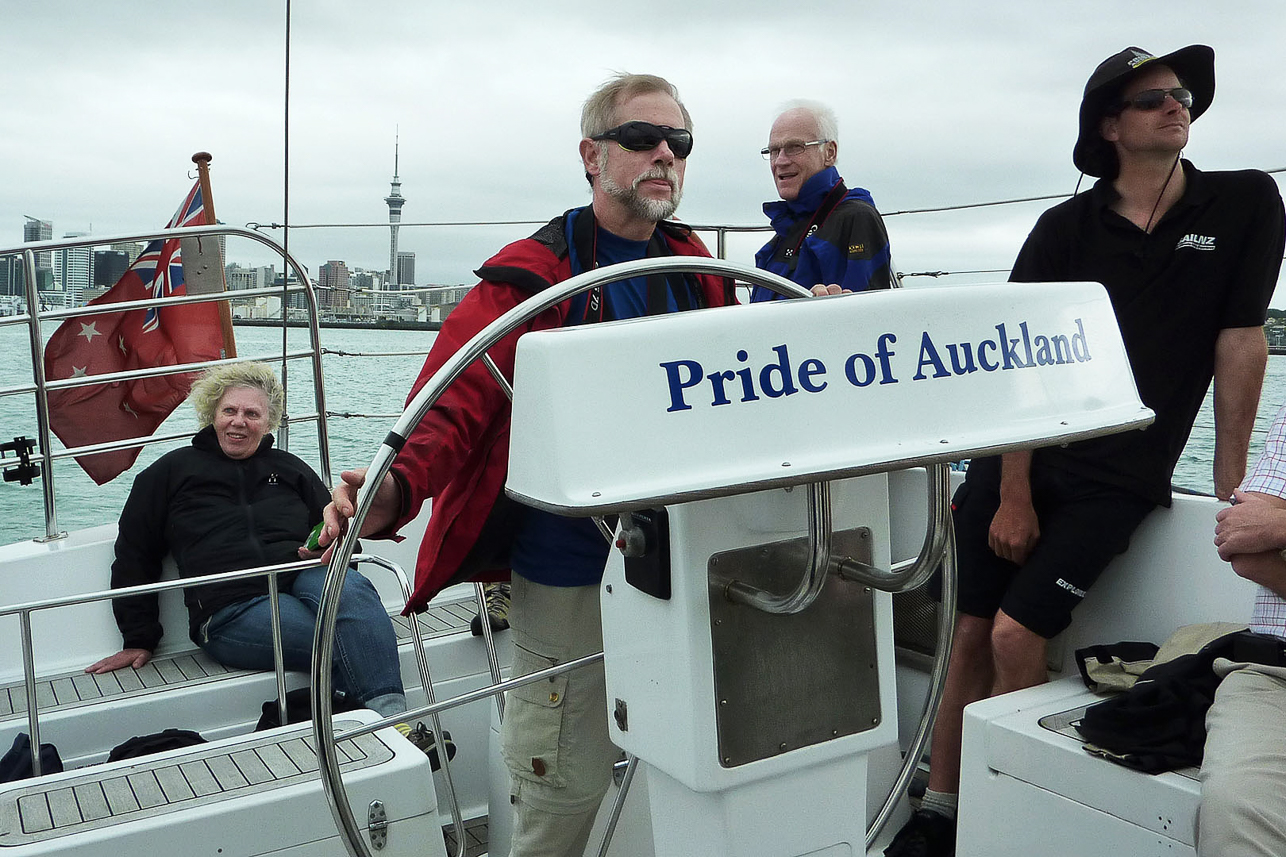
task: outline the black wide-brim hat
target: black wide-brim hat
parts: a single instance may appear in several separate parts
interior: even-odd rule
[[[1163,56],[1155,56],[1137,47],[1130,47],[1101,62],[1086,84],[1079,114],[1079,135],[1073,151],[1073,162],[1082,173],[1098,177],[1116,173],[1115,149],[1100,135],[1099,124],[1108,108],[1128,79],[1146,67],[1157,64],[1169,67],[1194,96],[1189,118],[1194,122],[1212,103],[1215,90],[1214,53],[1213,48],[1203,45],[1191,45]]]

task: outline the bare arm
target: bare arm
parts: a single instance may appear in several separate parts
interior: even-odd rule
[[[1234,572],[1239,576],[1263,586],[1280,596],[1286,598],[1286,561],[1277,550],[1254,554],[1240,554],[1233,557],[1231,563]]]
[[[1261,327],[1226,328],[1220,332],[1215,345],[1214,404],[1216,436],[1213,476],[1216,496],[1228,500],[1245,475],[1248,445],[1256,414],[1267,360],[1267,346]]]
[[[1286,598],[1286,561],[1279,552],[1286,546],[1286,499],[1272,495],[1237,491],[1234,495],[1235,505],[1221,510],[1216,517],[1215,540],[1220,556],[1230,562],[1235,574],[1264,586]]]
[[[332,500],[323,511],[323,528],[318,539],[320,545],[327,549],[347,526],[347,521],[355,515],[358,490],[365,484],[366,468],[342,471],[340,481],[332,491]],[[387,474],[376,493],[359,535],[365,536],[386,531],[396,521],[402,505],[401,488],[392,474]],[[317,554],[300,548],[300,556],[311,557]],[[329,559],[329,549],[322,556]]]
[[[990,548],[998,556],[1018,564],[1025,563],[1040,538],[1039,525],[1031,497],[1030,471],[1032,458],[1031,450],[1003,454],[1001,468],[1000,504],[991,522],[988,538]]]
[[[1215,542],[1222,559],[1229,560],[1239,554],[1255,554],[1270,550],[1279,551],[1286,546],[1286,499],[1269,494],[1234,491],[1234,505],[1220,510],[1216,515]]]

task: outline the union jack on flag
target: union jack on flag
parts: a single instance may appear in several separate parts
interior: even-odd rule
[[[177,239],[151,241],[136,261],[133,267],[152,297],[159,298],[185,293],[180,243]],[[166,229],[205,225],[204,206],[199,182],[194,184],[187,196],[167,225]],[[143,332],[152,332],[158,329],[160,321],[160,306],[147,308],[142,328]]]
[[[156,308],[69,317],[51,337],[45,348],[45,370],[47,378],[65,379],[208,361],[224,356],[225,344],[217,305],[213,303],[166,305],[163,317]],[[69,449],[150,436],[187,395],[196,373],[181,373],[67,388],[48,393],[50,428]],[[90,302],[92,306],[154,298],[165,298],[187,294],[179,238],[153,241],[108,292]],[[102,485],[133,465],[140,451],[137,447],[76,456],[76,460],[94,481]],[[205,225],[206,213],[200,186],[196,181],[166,228]]]

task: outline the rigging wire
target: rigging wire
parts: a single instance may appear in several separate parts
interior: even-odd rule
[[[899,273],[899,277],[926,277],[937,278],[947,276],[978,274],[1008,274],[1010,269],[975,269],[977,270],[944,271],[903,272]]]
[[[885,218],[905,215],[950,212],[1070,198],[1073,194],[1062,193],[1004,199],[983,202],[898,210],[880,213]],[[399,225],[408,227],[469,228],[496,226],[537,226],[545,224],[546,220],[506,220],[502,221],[430,221],[403,223]],[[937,278],[958,275],[987,274],[1007,274],[1010,269],[978,269],[980,270],[907,272],[899,274],[899,278],[916,277]],[[375,222],[371,223],[315,223],[290,225],[296,229],[371,228],[388,228],[388,223]],[[288,240],[288,208],[284,223],[272,223],[248,222],[245,226],[252,229],[286,229],[286,240]],[[731,231],[766,231],[772,227],[766,226],[740,227],[728,226]],[[1264,170],[1268,174],[1286,173],[1286,166]],[[289,0],[287,0],[287,19],[289,22]],[[715,227],[693,226],[699,229]]]
[[[1073,194],[1061,193],[952,205],[906,209],[880,213],[883,218],[912,214],[923,214],[975,209],[1050,200],[1070,198]],[[427,221],[417,222],[401,222],[399,226],[422,227],[467,227],[544,225],[548,219],[534,220]],[[388,222],[356,222],[352,223],[323,223],[289,224],[289,228],[302,229],[353,228],[388,228]],[[271,222],[267,223],[252,221],[245,224],[249,229],[282,229],[287,227],[288,217],[286,223]],[[1263,170],[1269,174],[1286,173],[1286,167]],[[753,226],[749,227],[728,227],[735,229],[760,230],[768,227]]]
[[[490,221],[445,221],[423,222],[399,222],[398,226],[425,227],[463,227],[544,225],[548,220],[538,220]],[[299,229],[355,228],[371,228],[375,227],[387,229],[389,225],[388,221],[368,223],[331,223],[289,224],[288,228]],[[252,221],[246,224],[246,228],[257,230],[287,228],[287,224],[274,222],[264,223]]]
[[[323,347],[320,352],[324,355],[330,355],[346,357],[399,357],[406,356],[423,357],[428,353],[427,350],[422,350],[379,352],[351,352],[340,349],[327,348]]]
[[[284,55],[283,161],[283,223],[289,225],[290,127],[290,70],[291,32],[291,0],[285,0]],[[288,371],[284,356],[288,351],[288,326],[285,322],[288,310],[290,269],[289,260],[289,228],[283,231],[282,250],[282,283],[283,289],[281,309],[283,322],[282,327],[282,350],[283,360],[281,374],[284,396],[288,391],[287,385]],[[283,443],[289,440],[283,437]],[[331,478],[328,472],[327,479]]]
[[[1071,194],[1064,193],[1047,195],[1008,199],[984,202],[914,209],[908,209],[881,213],[882,217],[886,218],[900,215],[934,213],[981,208],[1048,200],[1070,198]]]

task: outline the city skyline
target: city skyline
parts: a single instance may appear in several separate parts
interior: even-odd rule
[[[658,72],[675,84],[692,116],[695,147],[687,163],[681,221],[763,227],[762,203],[775,197],[770,171],[758,154],[777,109],[790,98],[813,98],[833,106],[839,118],[839,168],[848,185],[869,189],[888,226],[895,266],[912,274],[947,271],[952,277],[909,277],[909,287],[1004,279],[1038,214],[1078,186],[1070,156],[1084,83],[1100,60],[1131,44],[1162,54],[1197,40],[1215,47],[1218,88],[1213,107],[1194,125],[1186,156],[1202,169],[1281,169],[1286,119],[1263,107],[1286,97],[1286,77],[1274,71],[1286,33],[1286,17],[1272,0],[1246,0],[1224,15],[1195,0],[959,4],[926,0],[868,4],[818,0],[782,21],[780,5],[757,0],[700,4],[686,11],[680,28],[669,16],[640,16],[615,6],[592,13],[566,2],[461,4],[399,0],[357,7],[334,0],[295,4],[291,17],[289,126],[285,121],[285,4],[235,0],[200,8],[154,0],[130,3],[127,28],[108,40],[123,11],[114,5],[49,0],[16,9],[0,32],[0,82],[10,99],[0,121],[0,154],[11,167],[0,203],[1,241],[19,243],[12,230],[25,214],[52,220],[57,230],[118,234],[160,226],[188,187],[192,152],[209,151],[217,211],[230,224],[291,222],[290,247],[311,269],[331,258],[372,269],[390,268],[387,139],[395,136],[396,171],[406,202],[399,221],[398,249],[416,252],[418,282],[464,283],[498,248],[590,198],[578,152],[580,107],[587,94],[615,71]],[[200,72],[180,74],[178,34],[199,34]],[[764,235],[731,235],[727,257],[749,264]],[[229,246],[232,258],[259,265],[271,261],[265,251]],[[958,206],[1019,198],[1029,202],[964,210]],[[69,119],[93,135],[57,133]],[[389,50],[389,33],[417,48]],[[419,227],[418,223],[504,225]]]

